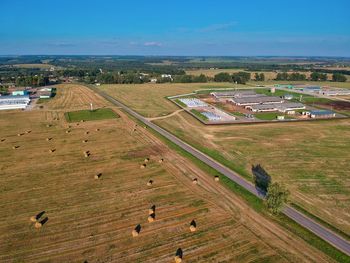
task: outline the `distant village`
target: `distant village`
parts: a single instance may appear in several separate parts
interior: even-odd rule
[[[9,87],[7,94],[0,95],[0,110],[22,109],[23,110],[28,108],[33,100],[36,101],[39,99],[48,99],[54,96],[56,89],[52,86],[47,86],[43,87],[25,87],[21,88],[13,87]]]

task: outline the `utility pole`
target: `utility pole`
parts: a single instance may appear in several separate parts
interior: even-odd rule
[[[90,105],[90,111],[93,111],[93,106],[91,102]]]

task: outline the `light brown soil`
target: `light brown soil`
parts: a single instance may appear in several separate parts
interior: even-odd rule
[[[90,107],[86,103],[90,101],[101,107],[109,105],[84,87],[67,85],[59,87],[57,96],[42,109],[29,112],[12,111],[0,112],[0,138],[7,138],[0,145],[1,196],[0,231],[0,261],[49,262],[135,262],[171,262],[178,246],[184,250],[184,262],[250,262],[260,260],[275,262],[332,262],[328,257],[312,248],[303,241],[255,212],[241,199],[187,160],[172,151],[147,130],[137,126],[134,133],[135,123],[121,111],[112,107],[122,117],[112,120],[85,122],[77,126],[73,125],[69,134],[65,134],[68,124],[64,121],[63,111]],[[44,209],[49,219],[39,230],[28,219]],[[156,221],[147,223],[148,208],[156,204]],[[131,232],[138,223],[143,226],[138,237],[133,239]],[[197,232],[189,233],[188,224],[194,218],[197,224]],[[138,168],[147,157],[151,158],[145,169]],[[18,137],[17,133],[31,129],[31,133]],[[92,152],[89,158],[82,157],[83,150]],[[100,180],[94,180],[94,174],[104,173]],[[192,178],[198,178],[199,185],[192,184]],[[150,179],[155,180],[152,186],[145,186]],[[57,149],[53,155],[46,152],[52,148]],[[21,147],[15,150],[10,149],[15,144]],[[59,116],[59,121],[52,121],[55,116]],[[88,139],[89,143],[82,143],[82,139]],[[89,129],[89,135],[83,135]],[[165,162],[158,162],[163,157]],[[52,140],[46,141],[49,136]]]

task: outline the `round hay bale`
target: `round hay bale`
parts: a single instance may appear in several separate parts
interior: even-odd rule
[[[178,263],[182,262],[182,258],[178,257],[180,256],[175,256],[175,262]]]
[[[89,133],[89,131],[86,131],[85,134],[88,135]]]
[[[147,183],[147,186],[152,186],[153,182],[153,180],[149,180]]]
[[[27,134],[31,133],[31,130],[28,130],[24,132]]]
[[[82,123],[86,121],[84,120],[79,121],[82,122]]]
[[[50,138],[46,138],[46,141],[50,141],[52,139]]]
[[[197,231],[196,230],[196,227],[191,225],[190,227],[190,231],[193,232]]]
[[[100,131],[100,129],[98,128],[96,128],[95,131]]]
[[[136,129],[134,127],[133,132],[136,132]]]
[[[183,254],[183,252],[181,248],[178,248],[175,255],[175,262],[178,263],[182,262]]]
[[[150,158],[147,158],[143,161],[146,163],[150,161]]]
[[[30,219],[31,222],[37,222],[37,217],[35,216],[31,216]]]
[[[159,160],[159,163],[161,163],[165,160],[163,158]]]
[[[51,153],[55,152],[55,149],[50,149],[49,152]]]
[[[81,142],[86,143],[88,142],[88,140],[84,140]]]
[[[19,133],[18,135],[17,133],[17,136],[21,136],[23,135]]]
[[[35,228],[41,228],[42,227],[42,223],[38,222],[35,223]]]
[[[141,225],[139,223],[134,229],[132,232],[132,236],[135,237],[137,237],[140,233],[141,229]]]
[[[153,213],[149,215],[148,218],[148,222],[151,222],[149,223],[154,222],[155,218],[155,213]]]
[[[67,130],[66,132],[67,134],[70,133],[70,130]]]
[[[214,180],[217,182],[220,180],[219,177],[220,176],[215,176]]]
[[[143,164],[139,167],[142,169],[146,168],[146,164]]]
[[[79,126],[79,123],[76,123],[76,126]]]
[[[132,231],[132,236],[135,237],[136,237],[140,234],[135,230]]]
[[[99,179],[102,175],[102,173],[98,173],[100,174],[96,174],[94,177],[94,179]]]
[[[196,178],[194,178],[192,182],[193,184],[197,184],[198,183],[198,179]]]
[[[47,124],[46,127],[51,127],[51,125],[49,124]]]
[[[20,147],[18,146],[13,146],[12,149],[16,149]]]

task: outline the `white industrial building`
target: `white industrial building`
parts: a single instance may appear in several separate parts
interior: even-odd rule
[[[241,106],[255,105],[262,104],[263,104],[283,103],[284,101],[284,100],[278,97],[270,96],[262,96],[264,95],[257,97],[248,97],[234,98],[227,101],[231,102],[236,105]]]
[[[350,95],[350,89],[327,89],[329,90],[324,89],[326,90],[321,90],[320,94],[327,96],[345,96]]]
[[[11,96],[0,96],[0,110],[20,109],[24,109],[29,105],[30,101],[30,99],[28,95],[21,95],[15,96],[9,95]]]
[[[300,109],[304,109],[307,107],[301,103],[286,102],[282,103],[264,104],[253,105],[250,105],[246,106],[246,108],[254,112],[269,112],[278,111],[283,113]]]

